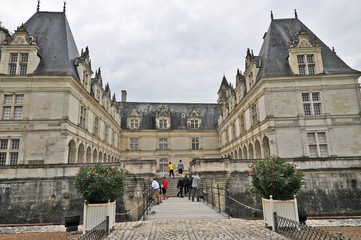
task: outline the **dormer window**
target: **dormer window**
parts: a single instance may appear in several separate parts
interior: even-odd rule
[[[192,119],[191,122],[191,127],[192,129],[196,129],[199,128],[199,123],[198,119]]]
[[[10,53],[9,66],[9,75],[18,75],[16,74],[22,75],[26,75],[27,73],[27,67],[28,57],[28,53]]]
[[[297,55],[297,61],[299,65],[298,66],[299,71],[299,75],[314,75],[316,74],[315,70],[314,59],[314,55],[312,54],[308,54],[306,55]],[[307,61],[304,60],[306,59]]]
[[[168,123],[167,119],[160,119],[159,122],[159,128],[162,129],[167,129],[168,125]]]
[[[138,129],[139,127],[139,119],[130,119],[130,129]]]

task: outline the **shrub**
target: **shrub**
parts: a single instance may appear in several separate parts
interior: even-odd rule
[[[256,193],[261,194],[263,198],[269,199],[269,197],[271,194],[273,199],[282,200],[288,200],[293,199],[294,195],[300,190],[300,188],[304,183],[302,180],[304,175],[301,171],[296,169],[296,164],[286,163],[285,160],[277,156],[271,156],[264,159],[252,162],[252,163],[249,167],[251,172],[247,175],[252,178],[251,182],[252,188],[252,193]]]
[[[107,200],[113,201],[118,198],[122,197],[125,189],[125,184],[126,178],[129,172],[120,168],[109,165],[104,165],[100,163],[95,164],[97,165],[89,166],[82,166],[79,171],[76,175],[75,180],[75,187],[84,200],[85,200],[89,203],[105,203],[109,201]]]

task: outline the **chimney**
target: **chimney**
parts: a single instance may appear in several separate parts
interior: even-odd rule
[[[122,90],[121,93],[121,102],[126,102],[127,100],[127,91],[126,90]]]

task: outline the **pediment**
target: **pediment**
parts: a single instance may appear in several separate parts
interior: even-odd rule
[[[12,45],[31,45],[31,44],[28,33],[27,32],[23,26],[19,27],[18,28],[15,32],[9,44]]]
[[[159,113],[157,113],[157,117],[159,118],[160,117],[165,117],[169,118],[170,116],[169,112],[168,114],[167,112],[165,108],[166,107],[163,107],[161,108]]]
[[[196,109],[193,109],[189,116],[189,118],[200,118],[200,116],[198,112],[197,113]]]
[[[134,107],[129,115],[129,117],[135,118],[139,118],[140,116],[140,115],[136,109]]]
[[[309,48],[318,47],[318,45],[317,40],[312,40],[309,35],[305,30],[301,29],[298,35],[295,40],[291,41],[290,48]]]

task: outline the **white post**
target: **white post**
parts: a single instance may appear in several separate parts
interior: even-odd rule
[[[270,207],[271,209],[270,216],[269,216],[271,220],[272,226],[272,230],[275,231],[275,224],[274,217],[273,215],[275,211],[274,208],[274,204],[273,199],[271,194],[270,197]]]
[[[299,222],[299,220],[298,207],[296,195],[294,195],[294,208],[295,212],[296,222]]]
[[[87,214],[87,206],[85,200],[84,203],[84,208],[83,212],[84,210],[83,215],[83,234],[85,234],[86,225],[87,221],[86,219],[87,215],[86,212]]]

